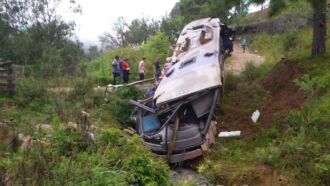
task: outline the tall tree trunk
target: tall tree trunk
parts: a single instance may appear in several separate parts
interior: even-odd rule
[[[326,49],[326,42],[327,26],[326,13],[326,9],[327,5],[326,0],[313,0],[314,15],[313,16],[313,34],[312,53],[312,57],[317,57],[325,53]]]

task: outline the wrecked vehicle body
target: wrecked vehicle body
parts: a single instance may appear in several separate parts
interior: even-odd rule
[[[220,34],[222,27],[219,19],[209,18],[194,21],[185,26],[178,39],[174,50],[173,55],[170,59],[170,68],[166,70],[165,74],[155,89],[153,96],[145,100],[135,101],[131,100],[131,103],[136,106],[131,116],[132,121],[138,134],[143,138],[146,145],[155,153],[173,163],[195,158],[202,155],[203,151],[207,149],[214,141],[214,136],[216,132],[216,128],[213,116],[219,96],[223,87],[223,76],[224,78],[223,59],[221,53],[221,48],[222,40]]]

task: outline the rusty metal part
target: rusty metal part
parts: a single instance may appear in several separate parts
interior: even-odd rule
[[[168,151],[168,160],[170,163],[171,159],[171,156],[173,152],[174,148],[177,135],[177,132],[179,127],[180,121],[179,117],[176,117],[175,125],[174,128],[174,132],[172,134],[171,140],[169,144]]]

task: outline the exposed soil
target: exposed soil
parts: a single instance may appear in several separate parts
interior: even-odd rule
[[[14,107],[14,103],[6,102],[0,102],[0,110],[4,110],[9,109],[13,107]]]
[[[254,88],[248,89],[243,88],[238,90],[230,96],[230,98],[227,97],[225,101],[226,103],[220,107],[225,110],[220,112],[220,117],[216,120],[221,121],[220,126],[220,131],[241,131],[241,137],[250,136],[250,134],[256,133],[259,129],[259,125],[255,124],[251,119],[252,112],[257,108],[250,109],[253,101],[254,101],[254,92],[250,89]],[[261,99],[259,94],[257,99]],[[265,93],[259,93],[262,94],[267,94]]]
[[[264,97],[257,99],[266,99],[263,108],[258,108],[261,114],[257,124],[253,123],[251,119],[252,112],[246,113],[246,108],[250,107],[251,101],[254,97],[254,95],[247,91],[238,89],[238,93],[235,94],[235,99],[231,99],[234,110],[227,111],[220,120],[224,121],[221,131],[240,130],[243,137],[248,136],[261,130],[267,128],[274,126],[274,120],[273,115],[276,114],[282,118],[290,109],[299,109],[306,99],[307,97],[306,93],[300,89],[293,81],[304,75],[304,69],[300,67],[298,62],[286,59],[279,62],[273,69],[257,82],[257,85],[268,92],[269,94],[268,98]]]
[[[238,130],[242,131],[241,135],[244,136],[248,134],[254,133],[258,129],[253,124],[250,118],[250,113],[248,114],[241,113],[239,108],[244,108],[248,107],[249,103],[250,102],[241,100],[250,100],[251,95],[249,95],[249,92],[238,92],[237,99],[232,99],[231,104],[234,109],[230,109],[226,110],[225,116],[221,118],[217,118],[218,121],[222,121],[221,126],[221,131],[229,131]],[[242,47],[241,47],[239,42],[234,42],[234,50],[231,57],[228,59],[226,59],[225,66],[225,72],[234,74],[238,75],[244,70],[247,63],[251,62],[258,66],[263,63],[265,59],[261,56],[255,53],[253,53],[247,48],[244,54]]]
[[[274,114],[278,115],[279,119],[283,119],[289,110],[300,108],[307,98],[306,93],[299,88],[294,82],[294,80],[299,78],[304,74],[304,70],[298,61],[284,59],[274,66],[272,70],[266,74],[263,78],[252,84],[245,87],[238,87],[236,91],[226,98],[228,102],[223,105],[225,108],[218,121],[223,121],[220,131],[227,131],[240,130],[243,139],[273,126],[279,122],[274,122]],[[231,167],[222,174],[216,175],[216,183],[222,185],[270,185],[274,186],[291,185],[298,185],[290,178],[285,176],[279,171],[271,167],[263,165],[250,165],[246,174],[241,174],[237,175],[241,167]],[[259,110],[261,115],[257,123],[253,123],[251,119],[253,105],[256,101],[262,105],[263,105]],[[291,174],[290,173],[286,173],[287,176]],[[285,123],[286,122],[280,122],[280,124]]]
[[[249,170],[246,174],[235,175],[235,173],[239,172],[240,168],[241,167],[232,167],[228,170],[222,175],[222,174],[217,175],[216,180],[217,183],[221,185],[252,185],[273,186],[295,185],[295,183],[292,183],[289,179],[284,176],[278,171],[273,169],[273,168],[263,165],[251,165]]]
[[[304,70],[299,65],[298,61],[287,60],[283,60],[274,67],[272,71],[267,74],[260,82],[263,87],[270,93],[271,99],[262,110],[261,121],[266,128],[272,127],[273,119],[273,114],[277,113],[283,115],[287,113],[290,109],[299,109],[306,99],[307,97],[306,93],[299,88],[293,81],[299,78],[304,74]]]

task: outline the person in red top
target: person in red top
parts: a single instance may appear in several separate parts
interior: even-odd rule
[[[122,63],[123,75],[123,79],[124,83],[128,83],[129,79],[129,72],[130,70],[128,60],[126,57],[125,60],[124,58]]]

